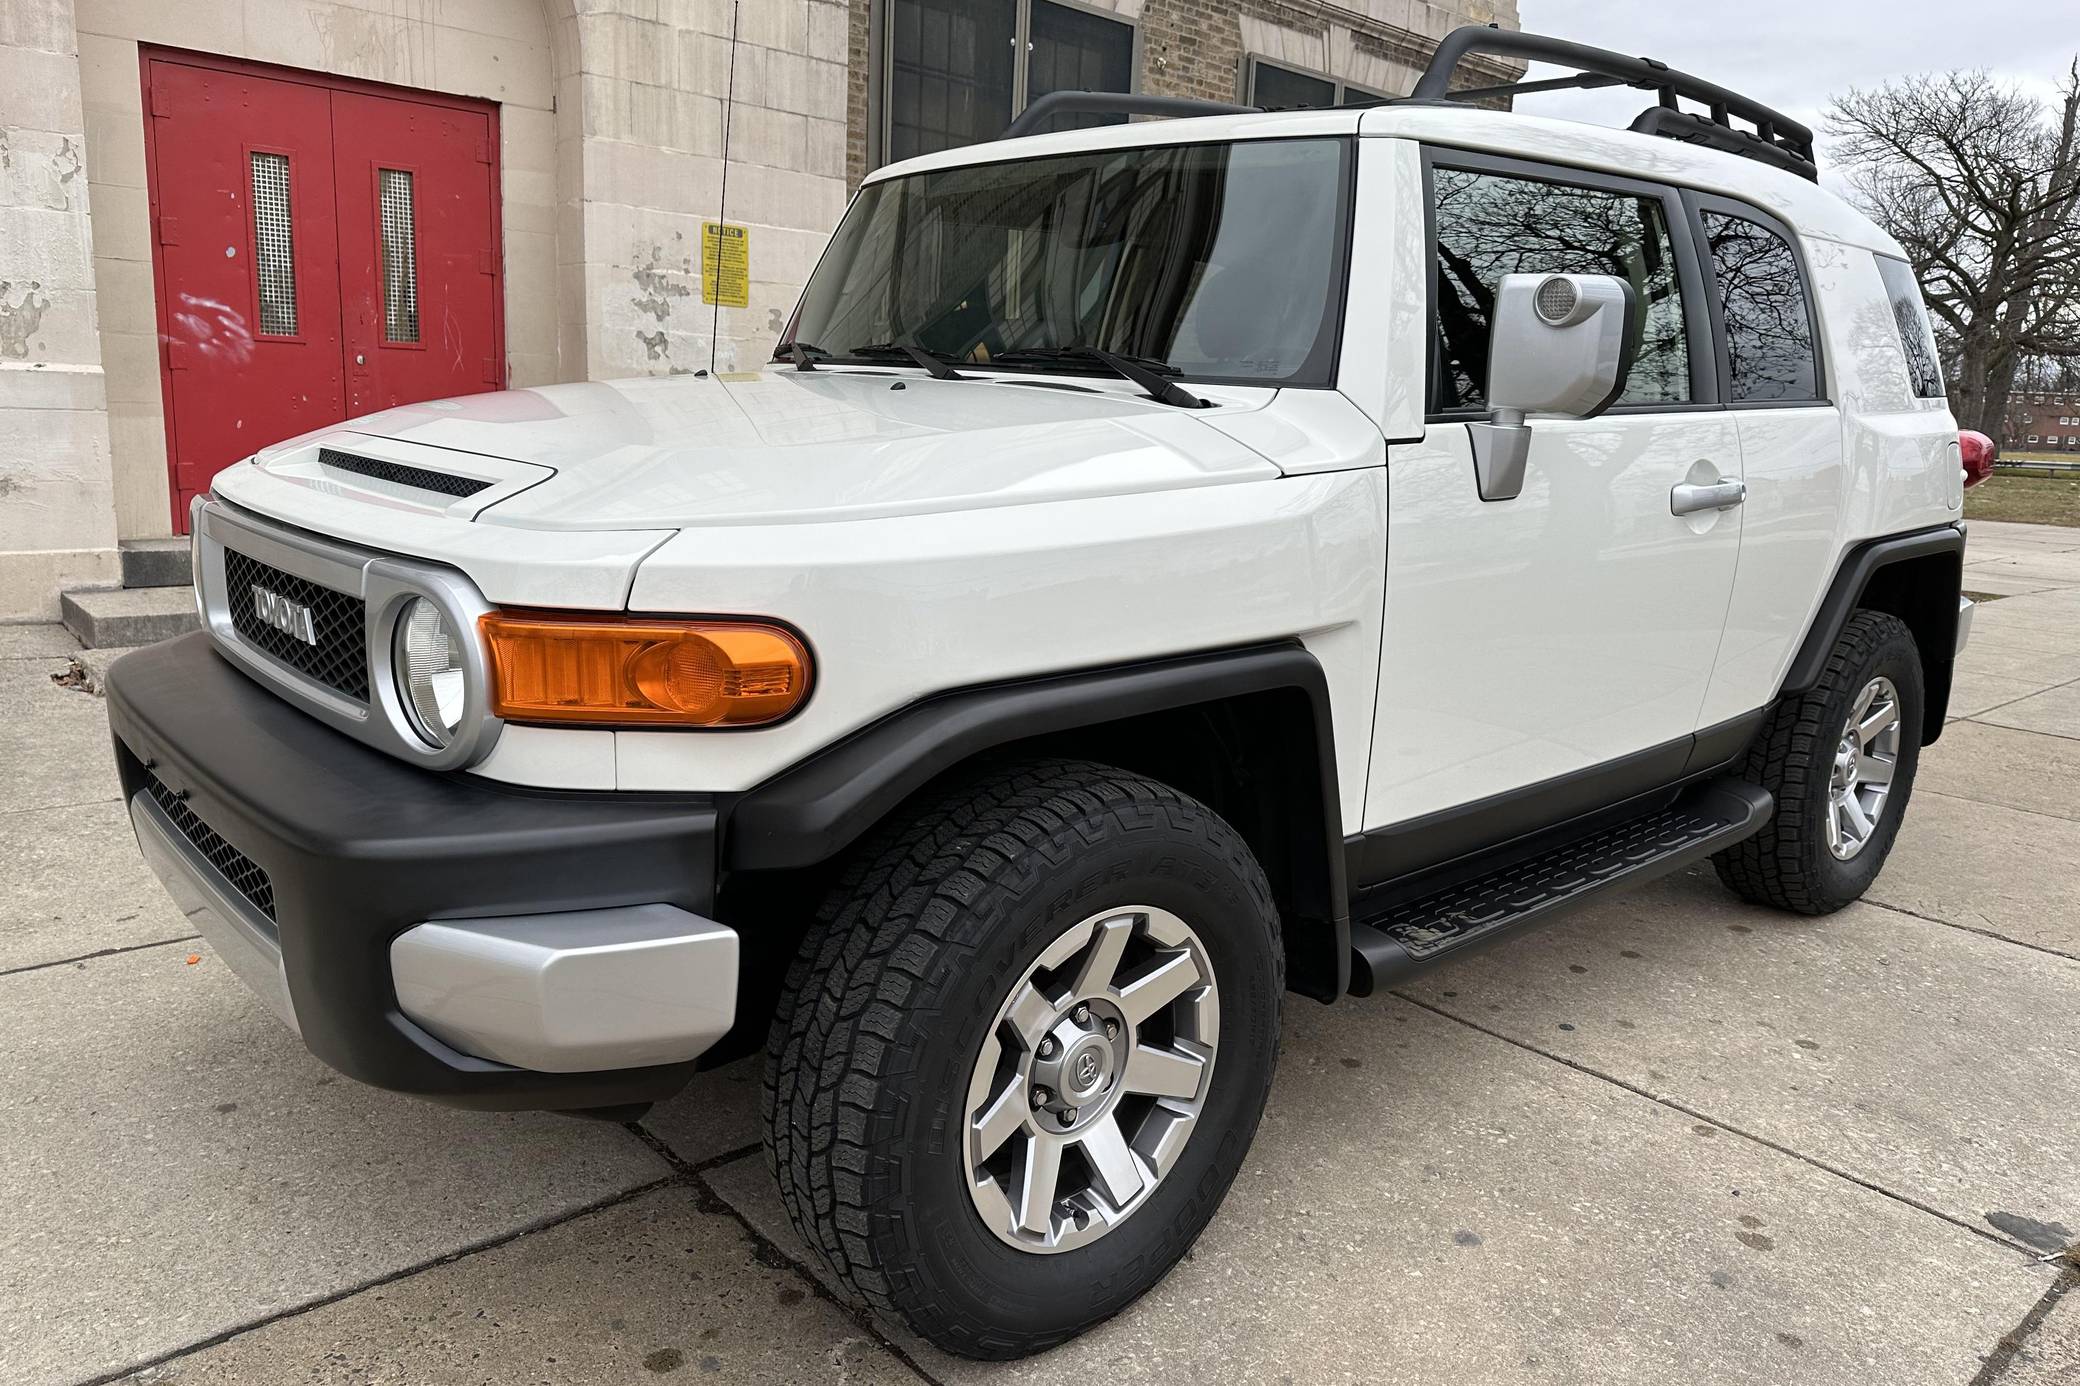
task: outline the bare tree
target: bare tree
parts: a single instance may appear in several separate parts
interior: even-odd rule
[[[1831,104],[1826,117],[1836,159],[1846,167],[1853,198],[1907,250],[1937,322],[1953,409],[1962,424],[1995,433],[2017,380],[2062,375],[2061,365],[2080,365],[2080,58],[2073,60],[2058,100],[2049,106],[1978,71],[1909,78],[1870,90],[1854,89]]]

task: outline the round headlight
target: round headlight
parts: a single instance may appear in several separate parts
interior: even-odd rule
[[[433,601],[415,597],[407,606],[397,628],[395,666],[399,694],[419,735],[437,748],[449,746],[460,727],[466,703],[467,678],[461,641],[444,613]]]

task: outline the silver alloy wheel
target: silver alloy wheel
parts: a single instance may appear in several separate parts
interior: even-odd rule
[[[975,1209],[997,1238],[1022,1250],[1050,1254],[1089,1244],[1131,1216],[1177,1164],[1210,1091],[1219,1027],[1218,989],[1200,938],[1179,916],[1157,908],[1132,904],[1090,916],[1062,933],[1008,991],[975,1061],[965,1105],[964,1167]]]
[[[1829,780],[1826,834],[1829,849],[1840,861],[1854,858],[1870,840],[1882,820],[1896,770],[1902,732],[1900,701],[1892,681],[1880,675],[1866,684],[1853,705],[1836,748]]]

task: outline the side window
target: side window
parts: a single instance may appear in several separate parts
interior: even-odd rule
[[[1922,398],[1941,398],[1946,394],[1936,347],[1919,286],[1912,269],[1905,261],[1878,254],[1875,259],[1888,296],[1904,350],[1913,393]]]
[[[1683,304],[1664,204],[1658,198],[1439,166],[1433,169],[1436,237],[1436,350],[1433,409],[1480,407],[1485,401],[1491,308],[1500,279],[1508,273],[1587,273],[1616,275],[1631,282],[1642,311],[1632,368],[1620,404],[1671,404],[1691,401],[1690,359]]]
[[[1725,330],[1730,369],[1730,402],[1816,400],[1820,395],[1809,302],[1796,253],[1778,234],[1752,220],[1708,209],[1702,214]]]

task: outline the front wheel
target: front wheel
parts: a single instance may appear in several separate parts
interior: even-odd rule
[[[1774,815],[1762,831],[1714,857],[1721,880],[1746,899],[1807,915],[1828,914],[1859,898],[1879,873],[1896,836],[1917,768],[1924,702],[1921,662],[1913,636],[1902,620],[1885,613],[1860,609],[1849,619],[1818,682],[1803,694],[1779,704],[1749,750],[1741,776],[1769,790],[1777,802]]]
[[[768,1051],[768,1154],[794,1227],[859,1299],[954,1353],[1003,1359],[1047,1348],[1117,1313],[1167,1273],[1208,1222],[1238,1169],[1263,1109],[1274,1065],[1284,971],[1277,917],[1262,871],[1238,833],[1204,805],[1159,784],[1106,766],[1062,761],[1017,766],[942,795],[868,849],[826,907],[798,957]]]

